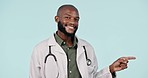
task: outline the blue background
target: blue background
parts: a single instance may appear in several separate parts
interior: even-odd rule
[[[88,1],[84,0],[78,1],[66,0],[62,1],[54,0],[0,0],[0,78],[25,78],[29,77],[29,65],[33,47],[38,43],[43,40],[51,36],[56,31],[57,27],[55,22],[54,17],[59,6],[66,3],[75,5],[79,9],[80,15],[80,19],[79,28],[77,32],[77,36],[86,40],[91,43],[95,50],[99,64],[99,70],[109,65],[118,58],[122,56],[136,56],[137,59],[129,62],[129,66],[128,69],[118,72],[117,75],[120,78],[148,78],[147,71],[148,73],[148,57],[146,56],[148,51],[148,0],[96,0]]]

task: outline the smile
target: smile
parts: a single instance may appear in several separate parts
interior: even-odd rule
[[[75,30],[75,27],[70,26],[66,26],[66,28],[73,30]]]

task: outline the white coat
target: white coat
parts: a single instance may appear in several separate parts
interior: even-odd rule
[[[65,53],[58,43],[55,40],[54,36],[50,38],[46,40],[45,40],[40,43],[34,48],[33,53],[31,58],[30,69],[30,73],[29,77],[32,78],[68,78],[67,71],[67,57]],[[77,57],[76,59],[77,61],[77,65],[79,70],[82,77],[83,78],[112,78],[112,76],[109,70],[109,67],[107,67],[98,72],[97,73],[98,65],[97,60],[93,49],[91,45],[85,41],[81,39],[78,39]],[[55,60],[53,56],[48,56],[46,63],[44,63],[45,57],[48,55],[49,51],[49,46],[51,46],[51,53],[55,55],[57,60],[57,63]],[[86,48],[87,55],[88,57],[91,61],[92,62],[90,66],[87,66],[86,58],[83,46],[87,47]]]

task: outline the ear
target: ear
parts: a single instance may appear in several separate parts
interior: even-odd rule
[[[57,22],[59,22],[59,17],[57,16],[55,16],[55,22],[59,23]]]

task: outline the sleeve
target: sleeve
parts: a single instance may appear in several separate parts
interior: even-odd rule
[[[94,62],[94,78],[116,78],[116,73],[113,73],[113,75],[110,71],[109,66],[105,68],[101,69],[103,70],[98,71],[98,64],[97,59],[95,53],[94,54],[93,60]]]
[[[37,50],[34,48],[31,58],[30,65],[30,69],[29,78],[42,78],[40,72],[41,67],[40,66],[38,58],[39,59],[38,57]]]
[[[96,72],[95,77],[96,78],[116,78],[113,76],[112,75],[109,70],[109,67],[107,67],[103,69],[98,72]]]

